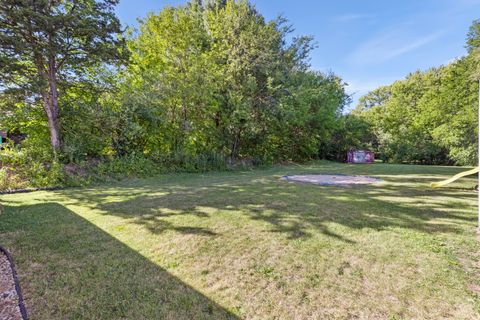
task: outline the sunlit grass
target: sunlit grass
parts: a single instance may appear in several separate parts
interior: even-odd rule
[[[475,235],[477,205],[474,179],[464,179],[443,189],[429,189],[428,184],[459,172],[463,168],[374,164],[361,166],[319,162],[311,165],[278,167],[241,172],[169,175],[126,181],[91,188],[1,196],[6,211],[0,217],[0,243],[12,251],[17,263],[29,311],[34,319],[74,319],[191,319],[246,318],[250,319],[381,318],[471,319],[479,317],[480,303],[478,299],[480,247]],[[317,173],[370,174],[384,180],[381,184],[361,187],[325,187],[280,181],[284,174]]]

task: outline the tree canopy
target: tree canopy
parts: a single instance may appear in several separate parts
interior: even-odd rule
[[[57,1],[4,0],[0,4],[0,85],[5,93],[14,93],[31,107],[42,104],[47,119],[53,150],[58,151],[61,146],[61,128],[58,120],[62,107],[58,100],[60,95],[73,86],[88,80],[89,69],[100,64],[118,60],[121,56],[123,40],[117,36],[121,33],[119,21],[113,10],[119,0],[107,0],[101,1],[91,0]]]
[[[141,153],[157,159],[178,153],[190,156],[213,153],[232,159],[243,158],[256,158],[264,160],[295,159],[305,159],[317,157],[320,140],[329,138],[347,100],[342,81],[333,74],[327,75],[308,70],[308,55],[313,46],[311,37],[299,37],[286,41],[291,29],[283,18],[268,22],[246,1],[221,1],[205,3],[191,2],[185,6],[169,7],[156,14],[150,14],[141,24],[138,32],[131,37],[128,45],[131,52],[131,60],[124,74],[124,81],[119,99],[122,124],[115,133],[114,146],[116,154]]]

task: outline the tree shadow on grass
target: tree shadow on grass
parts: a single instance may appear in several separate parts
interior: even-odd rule
[[[15,206],[5,205],[6,212],[0,215],[0,244],[12,252],[16,263],[30,316],[36,319],[238,319],[235,315],[121,242],[99,228],[58,203],[46,203],[33,205]],[[198,229],[176,229],[180,232],[197,233]]]
[[[154,182],[150,179],[147,184],[131,187],[118,187],[108,190],[99,197],[97,189],[79,190],[74,194],[67,192],[61,192],[74,201],[98,210],[106,215],[118,216],[148,227],[149,231],[168,230],[181,231],[165,219],[177,215],[197,217],[208,219],[209,215],[204,208],[245,215],[250,219],[269,223],[271,232],[286,234],[288,239],[308,238],[314,233],[320,233],[341,241],[354,242],[343,235],[334,232],[328,227],[331,222],[353,229],[369,228],[379,231],[394,227],[410,229],[430,233],[462,233],[468,225],[474,225],[476,218],[470,214],[472,201],[476,198],[476,193],[445,189],[434,190],[424,186],[412,185],[412,178],[392,177],[389,185],[375,185],[347,188],[318,186],[285,182],[268,176],[248,181],[242,177],[238,182],[230,177],[199,184]],[[111,201],[112,190],[126,196],[126,200],[118,201]],[[213,236],[214,230],[199,230],[198,232]],[[195,231],[196,226],[187,226],[186,231]]]

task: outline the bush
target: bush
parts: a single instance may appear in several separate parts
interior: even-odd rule
[[[65,173],[63,169],[63,164],[56,161],[48,164],[39,162],[35,162],[28,166],[25,166],[25,170],[21,172],[23,176],[29,180],[32,187],[36,188],[53,187],[57,187],[65,185]]]
[[[134,154],[130,154],[123,157],[116,157],[100,162],[94,170],[95,174],[105,177],[110,177],[119,178],[135,176],[148,176],[161,173],[178,172],[203,172],[215,170],[223,170],[227,169],[225,157],[216,153],[204,153],[197,155],[193,155],[183,152],[175,152],[170,154],[158,155],[155,158],[151,159],[143,155]]]
[[[161,168],[151,160],[145,157],[134,154],[132,154],[122,157],[117,157],[102,161],[98,165],[94,170],[95,173],[101,176],[108,176],[113,177],[118,179],[119,178],[135,176],[143,176],[155,174],[161,172]]]
[[[238,170],[260,165],[266,162],[255,158],[248,158],[231,160],[219,153],[213,152],[205,152],[198,154],[194,154],[183,151],[178,151],[167,154],[158,154],[148,157],[140,153],[133,152],[122,157],[96,158],[72,162],[64,155],[59,155],[58,158],[54,157],[48,145],[43,145],[27,142],[19,146],[8,145],[0,153],[0,190],[8,190],[32,188],[75,186],[84,186],[96,182],[106,181],[110,179],[122,179],[128,177],[144,177],[163,173],[180,172],[204,172],[216,170]],[[61,160],[67,162],[62,164]]]
[[[0,190],[8,190],[26,188],[35,188],[61,186],[65,184],[65,176],[62,164],[54,159],[53,155],[41,146],[30,144],[27,142],[20,147],[11,144],[4,147],[0,154]]]

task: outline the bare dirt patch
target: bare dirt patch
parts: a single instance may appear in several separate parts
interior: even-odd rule
[[[375,183],[383,181],[377,178],[366,176],[360,176],[332,174],[308,174],[304,175],[297,175],[285,176],[281,178],[288,181],[303,183],[307,183],[319,185],[331,186],[340,185],[338,186],[355,185],[362,185]]]

